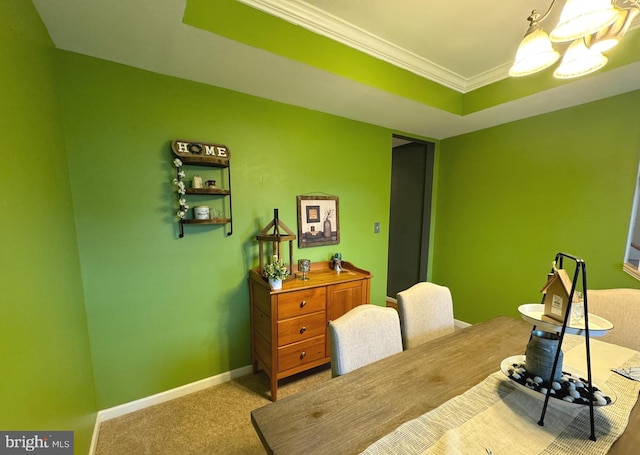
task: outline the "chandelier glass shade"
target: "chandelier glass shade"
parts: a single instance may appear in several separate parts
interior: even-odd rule
[[[615,5],[615,0],[567,0],[556,26],[548,36],[540,25],[549,15],[555,4],[553,0],[546,13],[541,16],[535,9],[529,17],[530,26],[518,48],[514,62],[509,72],[509,76],[518,77],[529,75],[543,70],[554,64],[561,56],[552,43],[573,41],[568,47],[559,67],[554,73],[554,77],[563,79],[583,76],[601,68],[609,61],[602,53],[616,46],[640,12],[639,0],[619,0],[627,6],[622,8]]]
[[[520,45],[516,54],[515,62],[509,71],[509,75],[513,77],[522,76],[540,71],[552,65],[559,59],[560,55],[553,47],[548,35],[537,24],[533,24],[529,29]]]
[[[552,31],[549,36],[553,42],[560,42],[569,41],[595,33],[599,30],[610,25],[617,19],[620,10],[615,9],[610,0],[567,0],[567,1],[561,13],[558,24]]]
[[[608,59],[601,53],[596,50],[587,48],[583,38],[579,38],[572,43],[567,50],[559,66],[554,72],[554,77],[561,79],[566,79],[578,77],[592,73],[603,67],[607,63]]]
[[[594,49],[600,52],[606,52],[618,44],[629,28],[631,24],[640,12],[640,9],[636,8],[629,8],[631,9],[621,10],[619,15],[615,22],[610,26],[603,29],[592,35],[587,36],[585,39],[586,44],[590,49]]]

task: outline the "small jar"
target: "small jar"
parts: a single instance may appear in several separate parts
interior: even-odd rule
[[[209,207],[205,206],[197,206],[193,208],[194,218],[194,219],[199,220],[208,220],[210,216],[209,213]]]

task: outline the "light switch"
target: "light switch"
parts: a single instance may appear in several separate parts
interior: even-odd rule
[[[374,232],[375,234],[379,234],[380,232],[380,223],[378,222],[374,222]]]

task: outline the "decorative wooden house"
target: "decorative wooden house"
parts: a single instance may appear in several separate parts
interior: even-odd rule
[[[544,315],[556,321],[563,322],[569,305],[568,305],[572,287],[572,281],[564,269],[559,269],[550,275],[546,283],[541,291],[544,295],[543,303],[544,305]],[[578,302],[577,293],[574,291],[573,303]]]

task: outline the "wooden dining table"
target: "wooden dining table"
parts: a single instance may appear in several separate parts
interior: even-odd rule
[[[523,320],[503,316],[456,331],[456,332],[386,358],[314,387],[252,411],[251,420],[268,454],[357,454],[404,423],[420,416],[468,390],[499,369],[502,360],[513,355],[524,354],[532,326]],[[609,454],[636,454],[640,443],[640,409],[637,402],[632,411],[627,429],[611,448]],[[585,426],[585,435],[589,435],[589,428]]]

